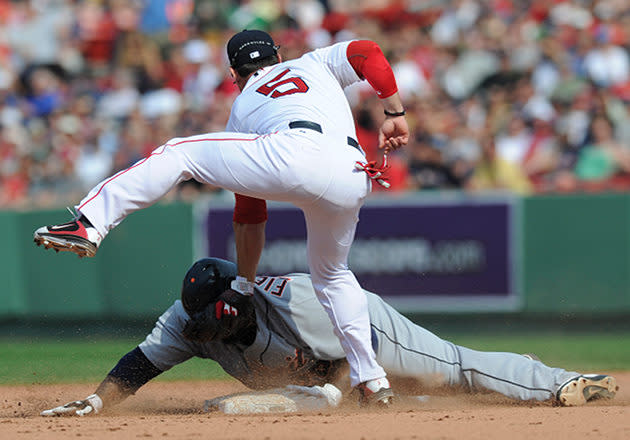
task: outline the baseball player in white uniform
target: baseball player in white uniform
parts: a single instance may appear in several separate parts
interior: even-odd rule
[[[362,402],[387,404],[393,394],[383,369],[376,361],[370,342],[370,329],[366,296],[346,263],[353,240],[359,211],[371,187],[371,179],[379,179],[382,173],[374,162],[368,163],[357,141],[351,110],[342,88],[365,78],[381,98],[386,116],[379,133],[380,143],[386,152],[407,144],[409,132],[393,73],[380,48],[372,41],[360,40],[340,43],[308,53],[298,59],[282,62],[271,36],[262,31],[246,30],[233,36],[227,46],[231,73],[241,92],[234,103],[225,132],[172,139],[132,166],[99,183],[76,207],[77,218],[68,223],[40,228],[33,233],[35,242],[48,248],[71,251],[81,256],[93,256],[103,238],[130,213],[154,203],[180,182],[192,178],[200,182],[224,188],[237,194],[234,219],[238,275],[229,288],[244,295],[253,295],[257,264],[264,245],[264,227],[267,216],[265,200],[288,201],[302,209],[306,220],[308,261],[315,292],[333,324],[349,363],[351,384],[359,389]]]
[[[344,351],[322,306],[317,299],[308,274],[290,274],[282,276],[261,276],[256,279],[255,296],[243,297],[237,308],[224,304],[225,289],[236,276],[236,264],[216,258],[203,258],[191,266],[183,280],[181,298],[162,314],[152,331],[141,344],[120,359],[94,393],[87,398],[45,411],[41,415],[75,414],[82,415],[96,412],[120,402],[159,374],[193,357],[215,360],[226,372],[253,390],[286,387],[283,392],[298,403],[298,408],[309,408],[308,401],[319,396],[327,407],[333,390],[344,389],[345,366]],[[366,291],[370,322],[371,341],[377,360],[391,377],[417,381],[425,390],[445,386],[471,391],[490,390],[518,400],[553,400],[567,406],[582,405],[594,398],[613,398],[618,388],[614,377],[607,375],[586,375],[548,366],[537,360],[520,354],[476,351],[445,341],[405,318],[375,294]],[[248,397],[251,406],[260,408],[265,402],[256,402],[256,393]]]

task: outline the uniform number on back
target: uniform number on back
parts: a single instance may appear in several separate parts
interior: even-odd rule
[[[264,291],[269,294],[279,297],[281,297],[290,278],[284,277],[276,277],[258,276],[255,281],[258,286]]]
[[[297,93],[304,93],[310,89],[305,82],[299,77],[290,77],[284,78],[291,70],[287,68],[271,80],[259,87],[256,91],[264,95],[272,98],[276,98]]]

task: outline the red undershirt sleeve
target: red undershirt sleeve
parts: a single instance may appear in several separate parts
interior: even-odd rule
[[[386,98],[394,94],[398,91],[396,81],[392,69],[379,46],[374,42],[367,40],[359,40],[350,42],[347,49],[347,58],[357,74],[361,78],[367,80],[380,98]]]
[[[264,222],[267,220],[267,209],[265,200],[242,195],[240,194],[235,194],[235,205],[233,217],[233,222],[244,224],[256,224]]]

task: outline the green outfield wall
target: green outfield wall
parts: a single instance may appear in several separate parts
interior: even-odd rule
[[[156,205],[128,217],[102,244],[96,257],[79,259],[75,254],[67,252],[57,253],[35,246],[32,240],[33,231],[40,225],[68,221],[68,212],[63,210],[28,212],[0,212],[0,226],[2,233],[2,247],[0,251],[0,274],[4,284],[0,289],[0,317],[26,317],[35,319],[98,318],[136,318],[155,317],[178,297],[182,275],[193,260],[192,230],[193,226],[192,206],[184,204]]]
[[[630,195],[620,194],[606,195],[586,195],[538,196],[524,199],[522,213],[522,237],[524,310],[530,312],[593,313],[603,312],[612,313],[630,312]]]
[[[160,204],[131,215],[106,238],[95,258],[80,259],[72,253],[60,253],[36,247],[32,241],[32,232],[41,225],[66,221],[69,215],[63,210],[36,211],[28,212],[0,211],[0,229],[2,236],[0,252],[0,320],[21,319],[42,320],[100,318],[154,319],[178,297],[182,275],[200,252],[201,226],[195,224],[192,204]],[[540,196],[521,199],[517,213],[515,238],[520,256],[515,259],[522,301],[515,313],[587,316],[630,313],[630,194],[580,195]]]

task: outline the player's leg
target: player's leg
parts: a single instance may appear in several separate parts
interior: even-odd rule
[[[384,302],[377,296],[370,294],[368,298],[372,328],[375,336],[377,359],[388,373],[398,376],[415,378],[432,386],[446,385],[463,387],[470,390],[491,390],[519,400],[547,400],[555,397],[564,384],[580,376],[579,373],[553,368],[519,354],[495,352],[482,352],[455,345],[438,337],[429,331],[413,323]]]
[[[519,400],[546,400],[554,398],[561,385],[580,374],[567,371],[563,369],[550,367],[539,361],[532,360],[520,354],[501,352],[485,352],[473,350],[459,346],[455,346],[459,359],[462,379],[471,390],[482,389],[491,390]]]
[[[271,196],[277,198],[290,191],[295,184],[294,171],[287,166],[283,168],[278,166],[273,153],[285,155],[285,163],[290,163],[295,146],[282,134],[264,136],[234,133],[215,133],[183,138],[176,138],[157,148],[146,158],[106,179],[93,188],[76,207],[78,213],[84,215],[91,224],[87,227],[75,220],[66,225],[39,228],[35,233],[35,241],[50,244],[58,250],[70,250],[80,254],[87,248],[87,255],[92,257],[101,240],[130,213],[153,204],[180,182],[192,178],[200,182],[255,196]]]
[[[352,173],[354,161],[363,157],[354,150],[346,147],[335,153],[335,160],[332,164],[332,180],[327,190],[317,203],[301,206],[305,214],[308,235],[307,242],[308,256],[313,285],[317,296],[329,316],[346,355],[350,368],[350,380],[352,386],[359,386],[363,397],[368,396],[365,400],[386,402],[393,394],[385,377],[385,372],[376,361],[371,342],[367,304],[364,293],[354,275],[348,268],[347,261],[350,248],[353,241],[360,207],[369,189],[369,184],[364,173]]]
[[[221,186],[227,184],[231,168],[224,163],[222,143],[229,142],[229,147],[234,149],[241,143],[256,143],[257,136],[226,133],[215,133],[208,135],[193,136],[186,138],[176,138],[157,148],[148,156],[126,169],[106,179],[94,187],[76,207],[77,211],[86,216],[103,237],[128,215],[133,212],[151,205],[161,198],[180,182],[193,178],[201,182]]]
[[[358,210],[351,216],[344,210],[306,209],[305,213],[308,235],[307,243],[309,264],[314,289],[318,298],[332,321],[336,334],[340,340],[350,366],[350,380],[353,387],[363,382],[385,376],[383,369],[376,363],[375,355],[371,346],[371,338],[367,302],[365,295],[354,275],[347,266],[347,256],[353,239]]]

